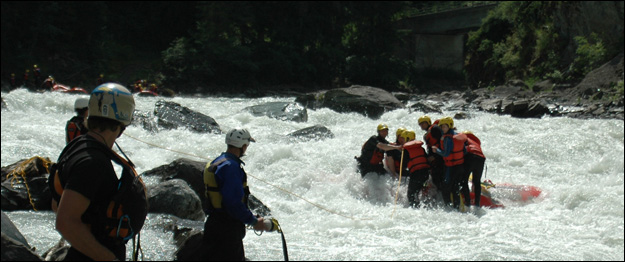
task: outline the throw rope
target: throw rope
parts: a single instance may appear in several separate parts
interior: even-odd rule
[[[38,160],[42,161],[43,165],[46,170],[46,173],[49,173],[49,168],[52,163],[50,160],[43,158],[39,156],[35,156],[27,160],[22,161],[20,164],[9,173],[7,174],[6,178],[11,180],[11,187],[14,187],[14,182],[19,183],[19,177],[22,177],[22,182],[25,186],[30,203],[34,211],[38,211],[35,206],[27,181],[26,176],[26,167],[30,164],[34,162]]]
[[[347,218],[353,220],[371,220],[371,218],[357,218],[350,216],[341,214],[335,211],[330,210],[318,204],[312,202],[306,199],[301,196],[280,187],[272,184],[262,179],[249,174],[247,175],[258,180],[274,188],[296,197],[318,208],[327,212]],[[163,147],[162,146],[147,142],[124,133],[127,136],[133,139],[146,144],[169,151],[191,156],[209,161],[213,160],[208,158],[188,153],[175,150]]]

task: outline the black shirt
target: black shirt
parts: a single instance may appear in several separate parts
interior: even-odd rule
[[[112,161],[109,154],[103,150],[112,150],[90,136],[86,135],[76,139],[80,139],[76,143],[90,143],[101,146],[101,148],[90,148],[80,152],[71,157],[64,166],[61,176],[61,180],[65,182],[65,190],[70,189],[79,193],[91,201],[90,205],[82,216],[82,221],[87,224],[92,224],[92,217],[98,213],[98,207],[107,206],[115,193],[118,185],[118,174],[121,178],[123,167]],[[108,243],[103,236],[94,233],[94,227],[92,227],[92,231],[100,243],[108,248],[121,260],[125,259],[125,244],[120,244]],[[67,146],[75,145],[75,143],[71,143]],[[71,151],[66,152],[71,154]]]

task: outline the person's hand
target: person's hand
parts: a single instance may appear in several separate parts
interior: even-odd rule
[[[262,217],[258,217],[257,219],[257,223],[253,226],[254,230],[259,231],[266,231],[266,229],[264,223],[264,218]]]
[[[432,146],[432,150],[435,152],[439,151],[437,150],[439,149],[435,146]]]

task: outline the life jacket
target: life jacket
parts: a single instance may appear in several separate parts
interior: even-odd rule
[[[203,178],[205,186],[205,195],[209,201],[205,201],[205,205],[204,208],[205,212],[214,211],[223,211],[222,201],[223,197],[221,193],[221,189],[216,180],[216,175],[215,173],[220,165],[224,163],[228,160],[226,157],[220,158],[222,159],[217,159],[211,163],[208,163],[205,167],[203,174]],[[244,174],[243,179],[244,196],[241,201],[247,206],[250,193],[249,188],[247,184],[247,175],[242,168]]]
[[[481,148],[481,141],[473,134],[465,134],[467,137],[467,143],[466,147],[467,153],[470,153],[476,155],[480,157],[485,158]]]
[[[372,153],[371,159],[369,159],[369,164],[373,166],[377,165],[381,165],[384,158],[384,151],[376,147],[375,148]],[[368,141],[370,140],[367,140],[363,145],[361,149],[361,153],[365,147]],[[376,138],[376,143],[379,142],[380,142],[377,137],[378,136],[371,136]],[[366,160],[366,159],[362,159],[363,162],[368,160]],[[362,154],[363,156],[366,154]]]
[[[408,142],[403,145],[403,148],[407,150],[409,154],[410,158],[407,164],[407,167],[411,174],[415,171],[430,167],[427,160],[426,155],[425,149],[423,147],[423,141],[414,140]]]
[[[82,119],[82,118],[78,116],[75,116],[67,122],[66,129],[66,143],[68,143],[74,139],[75,138],[81,135],[86,134],[88,130],[86,128],[83,124],[78,122]]]
[[[424,139],[426,143],[428,149],[431,149],[432,146],[436,146],[439,147],[440,140],[436,139],[432,136],[431,131],[433,127],[438,125],[439,120],[436,120],[428,129],[427,133],[424,135]]]
[[[445,151],[444,146],[444,140],[446,136],[452,138],[453,144],[452,152],[448,156],[443,158],[445,165],[449,167],[459,165],[464,163],[464,153],[465,143],[467,140],[467,136],[462,133],[458,134],[444,134],[442,138],[440,143],[442,151]]]
[[[63,151],[57,163],[53,164],[50,169],[50,176],[48,179],[48,184],[54,200],[59,203],[64,190],[65,184],[61,175],[65,164],[73,157],[85,152],[88,149],[92,149],[99,150],[109,156],[111,160],[123,167],[123,171],[116,191],[108,205],[104,206],[97,206],[93,209],[89,208],[83,216],[85,223],[90,225],[91,231],[97,239],[105,239],[110,240],[115,243],[125,243],[139,233],[143,226],[148,212],[148,204],[146,187],[140,176],[138,176],[133,166],[126,160],[113,151],[98,142],[90,140],[90,138],[83,136],[70,142]]]

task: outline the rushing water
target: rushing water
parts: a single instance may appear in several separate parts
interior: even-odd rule
[[[403,109],[385,113],[379,120],[373,120],[356,113],[337,113],[328,109],[308,110],[308,123],[298,123],[254,116],[242,108],[267,102],[292,101],[296,98],[236,98],[177,97],[163,98],[215,118],[224,132],[238,125],[247,128],[258,141],[249,147],[245,161],[252,193],[271,209],[283,228],[291,260],[618,260],[624,261],[624,122],[620,120],[585,120],[562,118],[521,119],[478,112],[469,112],[470,119],[455,121],[459,130],[471,130],[480,138],[487,161],[486,178],[494,182],[536,186],[543,190],[542,196],[525,204],[500,196],[507,208],[487,210],[483,216],[440,209],[404,209],[406,186],[402,182],[397,206],[394,201],[398,182],[388,178],[362,177],[356,172],[355,159],[364,141],[374,134],[378,123],[388,123],[392,135],[395,129],[403,126],[416,131],[419,138],[423,133],[415,123],[423,113]],[[8,107],[1,113],[1,165],[5,166],[33,156],[45,156],[55,161],[64,146],[64,125],[73,115],[73,102],[77,96],[59,93],[33,93],[19,89],[2,95]],[[185,129],[167,130],[151,133],[138,126],[130,126],[117,141],[124,151],[137,166],[140,173],[171,162],[182,157],[207,162],[225,150],[224,135],[195,133]],[[60,238],[54,227],[54,215],[50,212],[18,211],[6,213],[40,255]],[[172,233],[158,226],[172,219],[168,216],[150,214],[141,238],[146,260],[172,260],[175,249]],[[246,255],[250,260],[283,260],[280,234],[270,232],[257,236],[250,231],[244,240]],[[333,139],[302,141],[289,139],[286,134],[317,124],[325,125],[335,134]],[[136,97],[137,110],[152,111],[157,97]],[[155,147],[142,141],[197,156],[193,157]],[[456,111],[430,115],[433,119],[452,115]]]

